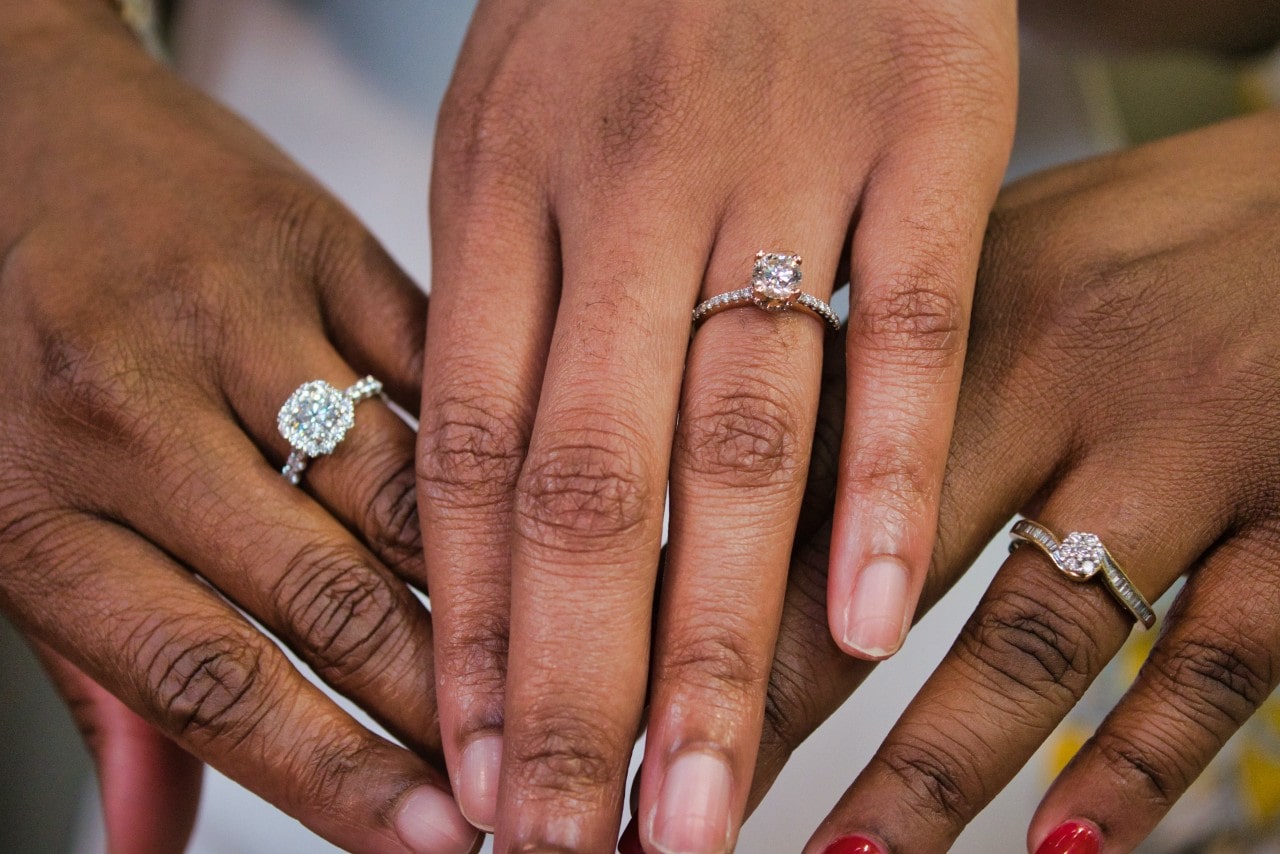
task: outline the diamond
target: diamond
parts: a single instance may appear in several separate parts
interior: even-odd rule
[[[354,403],[347,393],[323,381],[313,381],[300,386],[283,405],[278,415],[277,424],[279,431],[292,447],[310,457],[331,454],[354,424]]]
[[[752,279],[751,297],[757,307],[770,311],[779,311],[788,309],[799,295],[802,278],[800,256],[786,253],[760,253],[756,259]]]
[[[1063,571],[1076,578],[1085,579],[1092,577],[1103,565],[1105,550],[1099,538],[1095,534],[1077,532],[1073,532],[1063,540],[1057,551]]]

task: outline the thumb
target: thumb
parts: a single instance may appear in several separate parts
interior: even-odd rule
[[[94,760],[99,782],[110,854],[168,854],[184,850],[191,835],[199,803],[203,764],[127,708],[124,704],[64,658],[43,643],[32,642],[38,656],[68,708]]]

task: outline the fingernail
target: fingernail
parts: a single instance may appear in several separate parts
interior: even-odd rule
[[[640,841],[638,825],[636,821],[632,819],[627,826],[622,834],[618,844],[618,854],[644,854],[643,848]]]
[[[498,787],[503,749],[503,738],[498,735],[487,735],[476,738],[466,745],[462,753],[457,784],[458,805],[471,824],[484,830],[492,832],[496,823]]]
[[[732,780],[730,768],[720,756],[709,752],[697,751],[680,754],[668,767],[654,816],[650,836],[651,843],[662,854],[712,854],[725,850],[728,845]]]
[[[872,658],[885,658],[897,651],[901,644],[906,617],[908,578],[906,565],[895,557],[881,556],[863,567],[856,577],[853,592],[845,610],[843,640],[844,647]]]
[[[402,800],[395,817],[393,826],[402,843],[411,850],[423,854],[467,854],[476,843],[478,832],[466,820],[451,797],[439,789],[424,785],[408,793]]]
[[[1101,847],[1101,834],[1097,826],[1090,822],[1072,819],[1059,825],[1037,848],[1036,854],[1099,854]]]
[[[859,835],[852,835],[837,840],[832,843],[824,850],[823,854],[886,854],[885,849],[878,843],[867,837]]]

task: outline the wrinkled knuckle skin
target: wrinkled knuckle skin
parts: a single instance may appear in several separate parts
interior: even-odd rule
[[[884,748],[874,761],[899,781],[908,794],[905,804],[929,824],[937,826],[940,819],[955,830],[965,825],[985,803],[986,797],[979,791],[971,791],[963,784],[967,777],[966,770],[975,766],[960,761],[939,745],[910,740],[899,740]]]
[[[509,623],[505,614],[495,613],[480,607],[473,607],[451,633],[442,633],[436,637],[436,667],[452,686],[483,692],[492,691],[500,697],[505,680],[509,639]]]
[[[823,716],[811,695],[811,690],[804,673],[786,661],[775,660],[771,673],[763,711],[763,727],[761,741],[761,752],[768,750],[784,761],[810,735]]]
[[[349,813],[352,805],[365,799],[369,778],[370,766],[378,766],[382,748],[370,739],[345,737],[320,743],[311,750],[299,751],[293,758],[302,801],[312,808],[325,813],[341,815]]]
[[[509,52],[483,84],[455,81],[446,93],[438,122],[433,186],[441,187],[457,198],[476,192],[487,193],[499,188],[509,188],[513,182],[529,181],[532,174],[531,161],[539,146],[529,143],[541,136],[538,122],[532,118],[548,110],[530,77],[513,67],[518,60],[513,52]]]
[[[367,503],[366,517],[362,527],[373,551],[390,566],[417,577],[421,577],[422,543],[418,511],[416,471],[414,460],[406,459],[392,464],[390,471],[374,489],[372,500]]]
[[[763,693],[769,677],[769,662],[764,661],[762,656],[753,652],[751,643],[737,630],[722,628],[700,628],[687,630],[673,636],[663,656],[662,677],[680,690],[682,686],[690,686],[705,698],[709,694],[715,698],[713,702],[726,708],[741,711]]]
[[[586,807],[599,802],[600,791],[620,784],[625,770],[620,759],[610,748],[618,747],[615,736],[605,728],[591,721],[584,711],[558,710],[534,715],[527,722],[528,731],[516,739],[511,756],[513,771],[534,800],[579,801]]]
[[[850,327],[857,335],[859,350],[869,350],[878,357],[925,368],[945,368],[956,364],[961,356],[968,332],[968,319],[955,291],[947,285],[951,278],[927,264],[917,269],[897,273],[887,281],[870,284],[856,302],[854,317]]]
[[[177,638],[162,644],[146,671],[146,690],[165,730],[179,738],[201,744],[228,742],[232,745],[240,744],[251,735],[266,713],[268,671],[264,661],[264,650],[257,638],[246,638],[247,630],[238,634],[233,632],[191,640]]]
[[[863,447],[855,447],[853,457],[847,472],[849,487],[855,494],[876,497],[885,505],[885,512],[898,512],[906,519],[921,515],[938,488],[917,448],[903,442],[877,440]]]
[[[496,415],[503,408],[488,406],[481,402],[443,401],[437,409],[438,415],[420,426],[419,443],[418,480],[429,514],[489,507],[513,494],[527,446],[527,440],[513,418]]]
[[[516,534],[522,541],[555,551],[579,552],[623,538],[641,528],[651,512],[651,488],[637,458],[636,444],[630,436],[587,429],[571,436],[559,437],[551,446],[529,456],[516,488],[515,517]]]
[[[1109,772],[1130,785],[1135,784],[1151,802],[1163,809],[1170,808],[1187,783],[1169,770],[1178,765],[1168,753],[1168,744],[1157,752],[1152,743],[1139,743],[1121,733],[1114,731],[1097,736],[1093,748]]]
[[[371,671],[382,653],[401,639],[406,628],[405,612],[410,606],[410,597],[402,595],[355,550],[340,546],[312,545],[300,550],[291,558],[273,593],[283,621],[303,656],[320,675],[330,681],[344,682]]]
[[[786,405],[780,393],[762,393],[758,390],[737,388],[712,390],[689,403],[681,417],[680,447],[686,465],[692,474],[734,487],[757,487],[790,483],[799,477],[799,431],[793,408]]]
[[[1242,725],[1263,703],[1273,688],[1275,675],[1273,658],[1264,648],[1222,636],[1189,639],[1171,649],[1162,651],[1156,664],[1171,686],[1189,707],[1187,711],[1209,726],[1216,719],[1228,720],[1233,728]]]
[[[968,623],[958,639],[957,650],[980,673],[987,674],[1002,695],[1013,697],[1025,693],[1039,698],[1048,692],[1066,691],[1073,699],[1079,697],[1090,680],[1097,651],[1081,627],[1090,625],[1089,621],[1068,607],[1058,607],[1026,594],[1009,592],[984,602],[975,618]]]

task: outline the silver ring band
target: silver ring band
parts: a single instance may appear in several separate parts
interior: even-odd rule
[[[772,253],[760,251],[756,256],[751,286],[715,296],[700,303],[692,310],[691,319],[695,328],[709,317],[726,310],[751,305],[769,312],[783,312],[798,307],[806,310],[825,322],[831,330],[838,331],[841,326],[839,318],[826,301],[800,290],[802,258],[798,255],[787,253]]]
[[[357,403],[382,394],[383,388],[381,382],[371,376],[367,376],[345,390],[341,390],[322,380],[303,383],[284,403],[277,416],[278,430],[293,449],[280,473],[293,485],[299,485],[303,473],[311,459],[332,453],[354,425],[354,410]]]
[[[1096,535],[1082,532],[1073,532],[1061,541],[1046,527],[1034,521],[1023,519],[1012,525],[1010,552],[1024,544],[1032,545],[1046,555],[1060,571],[1073,580],[1086,581],[1100,573],[1110,594],[1145,628],[1150,629],[1157,619],[1149,603],[1115,560]]]

